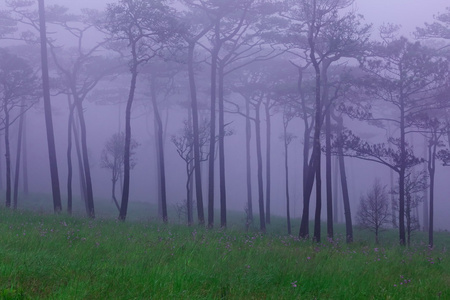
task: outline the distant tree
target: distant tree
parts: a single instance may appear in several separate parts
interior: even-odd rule
[[[38,79],[29,65],[26,61],[14,55],[3,49],[0,49],[0,90],[1,100],[0,114],[1,127],[4,131],[6,170],[6,206],[11,207],[11,166],[10,143],[10,125],[20,118],[37,100],[39,96],[40,89],[38,83]],[[17,201],[15,201],[15,207],[17,207]]]
[[[120,43],[125,43],[130,52],[129,63],[131,79],[125,114],[125,139],[124,162],[124,177],[121,209],[119,215],[120,220],[126,219],[129,198],[130,178],[131,127],[131,112],[132,106],[135,96],[136,84],[140,66],[159,54],[166,44],[177,32],[177,27],[174,16],[175,16],[173,9],[168,6],[166,0],[154,0],[150,1],[138,0],[122,0],[115,4],[109,4],[107,10],[107,20],[106,28],[110,34],[112,41]]]
[[[195,168],[195,162],[193,153],[194,135],[191,122],[187,121],[184,121],[184,127],[179,135],[173,135],[171,139],[172,142],[176,148],[178,154],[185,163],[186,173],[186,202],[187,221],[188,225],[193,225],[193,202],[191,190],[192,175]],[[200,157],[200,162],[205,161],[209,159],[209,152],[204,148],[209,142],[209,129],[210,125],[209,122],[204,121],[199,128],[200,137],[199,135]]]
[[[101,154],[100,167],[110,170],[112,174],[111,178],[112,184],[112,198],[119,212],[120,212],[120,206],[115,195],[116,184],[120,177],[123,172],[124,162],[124,152],[125,136],[123,132],[113,134],[106,142]],[[136,164],[134,157],[135,152],[133,151],[140,145],[137,141],[132,138],[130,146],[130,168],[133,169]]]
[[[357,213],[357,221],[360,226],[371,231],[375,233],[375,241],[378,245],[379,241],[379,235],[380,231],[384,229],[384,225],[389,223],[389,199],[388,194],[386,190],[386,186],[382,186],[378,178],[374,183],[372,187],[366,195],[361,197],[359,207]]]

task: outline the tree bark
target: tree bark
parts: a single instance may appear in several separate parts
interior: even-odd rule
[[[132,42],[132,50],[133,60],[131,70],[131,80],[129,93],[126,106],[125,117],[125,133],[124,156],[124,164],[123,187],[122,198],[121,202],[120,211],[118,219],[124,221],[126,218],[129,199],[130,179],[130,171],[131,167],[130,165],[131,143],[131,111],[135,93],[137,79],[138,73],[137,68],[138,66],[136,50],[136,44]]]
[[[57,164],[55,142],[53,128],[53,124],[50,97],[50,90],[48,66],[47,45],[45,11],[44,0],[38,0],[39,6],[40,39],[41,51],[41,58],[44,102],[44,109],[46,128],[50,169],[54,212],[58,213],[62,210],[60,189]]]
[[[329,239],[333,239],[334,232],[333,231],[333,205],[332,182],[332,167],[331,144],[331,105],[329,97],[328,77],[327,73],[328,67],[330,63],[324,61],[322,70],[323,92],[323,101],[327,106],[325,109],[325,135],[326,143],[325,147],[326,151],[326,187],[327,209],[327,236]]]
[[[346,243],[353,243],[353,231],[351,213],[349,194],[345,166],[343,147],[338,147],[338,154],[339,166],[341,182],[343,201],[344,207],[345,225],[346,229]],[[342,134],[343,128],[343,120],[341,116],[336,118],[338,129],[339,134]]]
[[[270,99],[268,98],[265,103],[266,129],[266,212],[266,223],[269,224],[271,223],[271,127],[270,104]]]
[[[86,199],[88,210],[88,218],[95,218],[95,214],[94,203],[92,182],[90,168],[88,153],[87,140],[87,133],[82,102],[75,94],[74,102],[77,109],[80,127],[81,149],[83,162],[83,166],[86,185]]]
[[[24,195],[29,195],[29,191],[28,172],[28,166],[27,139],[27,117],[25,113],[23,116],[24,120],[23,121],[23,144],[22,148],[23,164],[22,163],[23,171],[23,189]]]
[[[213,229],[214,225],[214,207],[215,173],[215,158],[216,136],[216,110],[217,88],[217,75],[218,53],[220,46],[219,27],[219,23],[216,23],[215,28],[215,44],[212,50],[211,57],[211,79],[210,102],[210,131],[209,150],[208,173],[208,227]]]
[[[257,171],[258,181],[258,193],[259,209],[260,229],[262,232],[266,232],[266,226],[264,208],[264,202],[263,179],[263,168],[261,144],[261,139],[260,116],[260,106],[261,102],[259,101],[257,105],[255,105],[255,133],[256,141],[257,161],[258,173]]]
[[[189,80],[191,101],[192,115],[193,128],[194,150],[194,166],[195,178],[197,207],[198,221],[200,225],[204,225],[205,221],[204,217],[203,198],[202,190],[201,171],[201,166],[199,134],[199,124],[198,109],[196,88],[195,79],[194,66],[193,66],[195,42],[190,42],[188,49],[188,66]]]
[[[8,108],[6,100],[5,100],[3,104],[3,108],[5,116],[5,126],[4,133],[5,149],[5,153],[6,175],[6,204],[5,202],[6,207],[10,208],[11,206],[11,161],[10,148],[9,131],[9,127],[10,117]]]
[[[67,211],[70,216],[72,213],[73,191],[72,190],[73,166],[72,163],[72,139],[73,117],[75,106],[75,104],[72,104],[69,97],[68,101],[69,107],[68,130],[68,134],[67,157],[68,172],[67,183],[67,192],[68,196],[67,203]]]
[[[156,90],[156,85],[155,80],[156,79],[152,78],[151,85],[151,95],[153,107],[154,115],[156,121],[157,127],[157,137],[158,152],[157,150],[158,156],[158,163],[159,169],[160,185],[159,189],[161,193],[162,217],[164,224],[168,222],[167,204],[166,193],[166,184],[165,165],[163,141],[163,126],[160,114],[157,103]]]
[[[20,115],[18,134],[17,148],[16,153],[16,160],[14,185],[13,206],[14,209],[17,209],[18,201],[19,181],[20,175],[21,153],[22,149],[23,133],[24,122],[25,110],[25,104],[23,100],[22,101]]]
[[[221,227],[225,228],[227,225],[226,199],[226,187],[225,164],[225,133],[224,110],[224,66],[220,65],[218,70],[219,72],[218,77],[219,87],[218,85],[219,105],[219,162],[219,168],[220,190],[220,203]]]
[[[252,196],[252,192],[251,169],[251,150],[250,146],[251,140],[251,131],[250,110],[250,106],[249,101],[245,101],[246,111],[246,172],[247,194],[247,213],[246,211],[247,218],[246,227],[248,228],[253,221],[253,217]]]

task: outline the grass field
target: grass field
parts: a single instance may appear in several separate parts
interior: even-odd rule
[[[95,220],[59,215],[0,209],[0,299],[450,299],[450,256],[447,249],[450,245],[450,235],[445,232],[435,233],[436,246],[432,251],[425,246],[426,236],[418,232],[414,237],[414,244],[408,248],[396,246],[396,231],[386,232],[382,235],[380,245],[372,244],[372,235],[365,231],[356,230],[355,243],[347,245],[342,237],[342,226],[336,226],[337,237],[333,242],[325,241],[319,244],[284,235],[284,218],[274,218],[267,234],[262,235],[253,229],[248,232],[243,231],[243,216],[236,213],[230,216],[232,225],[226,230],[208,230],[197,226],[163,225],[151,220],[136,220],[123,223],[113,219],[101,218]],[[134,209],[139,209],[136,203]]]

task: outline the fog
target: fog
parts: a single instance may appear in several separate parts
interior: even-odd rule
[[[94,199],[111,199],[111,175],[109,170],[101,167],[101,154],[107,140],[115,133],[124,131],[126,102],[130,78],[126,65],[122,65],[123,72],[119,75],[104,77],[83,103],[87,132],[87,142],[91,168]],[[140,144],[135,150],[135,167],[131,170],[130,189],[130,202],[158,203],[158,169],[155,143],[155,125],[148,81],[140,74],[138,78],[136,96],[131,115],[132,137]],[[391,23],[401,25],[400,33],[415,42],[413,33],[417,27],[423,27],[425,22],[433,22],[433,15],[445,12],[449,0],[378,0],[374,1],[357,0],[349,9],[364,16],[365,22],[373,24],[371,40],[380,40],[378,29],[382,24]],[[188,119],[187,109],[182,105],[190,101],[187,75],[176,76],[178,91],[159,103],[164,125],[164,146],[167,182],[167,204],[170,208],[186,200],[186,164],[179,156],[171,139],[173,135],[179,135],[183,128],[183,121]],[[232,105],[226,105],[225,122],[232,134],[225,139],[227,210],[244,211],[247,202],[245,135],[245,118],[235,113]],[[27,140],[29,188],[30,192],[51,194],[51,185],[43,106],[41,101],[27,112],[26,127]],[[273,110],[271,121],[271,210],[273,215],[285,216],[286,212],[284,165],[284,145],[280,137],[283,132],[283,118],[280,111]],[[352,213],[355,217],[361,195],[366,194],[377,177],[390,188],[390,168],[373,162],[348,157],[345,161]],[[301,118],[296,117],[290,122],[288,131],[296,136],[289,146],[289,173],[291,206],[291,217],[300,218],[302,213],[303,177],[302,173],[304,124]],[[52,106],[59,176],[64,210],[66,206],[67,159],[66,154],[69,111],[67,96],[52,91]],[[448,213],[450,209],[449,188],[450,169],[438,161],[436,166],[435,219],[435,229],[450,229]],[[371,142],[386,142],[388,129],[372,126],[366,122],[347,119],[345,125],[355,133],[366,137]],[[210,64],[206,59],[196,71],[198,90],[198,101],[206,106],[210,100]],[[115,3],[107,0],[46,0],[46,6],[55,4],[69,7],[70,12],[79,13],[81,8],[104,10],[107,3]],[[258,208],[257,162],[254,127],[252,123],[251,151],[253,210],[256,215]],[[419,134],[412,134],[407,138],[418,157],[424,157],[424,138]],[[23,42],[4,39],[0,41],[4,48],[15,49],[17,56],[27,52],[26,47],[38,47],[31,45],[26,46]],[[58,47],[76,47],[76,41],[62,32],[52,33]],[[261,108],[261,116],[264,183],[266,180],[266,141],[265,133],[266,119]],[[322,220],[326,220],[325,171],[325,156],[322,154]],[[202,173],[204,205],[207,208],[208,179],[208,163],[202,162]],[[11,126],[11,149],[14,163],[18,126],[17,122]],[[215,208],[219,210],[219,161],[216,160]],[[280,70],[292,74],[297,73],[288,58],[278,65]],[[32,50],[32,54],[25,54],[35,69],[39,68],[39,50]],[[97,31],[88,36],[91,40],[86,41],[86,45],[94,45],[106,37]],[[344,223],[342,198],[338,187],[338,195],[335,199],[338,203],[338,222]],[[244,104],[242,96],[227,92],[226,100]],[[78,169],[74,169],[74,195],[80,195]],[[114,90],[119,86],[126,92],[113,99],[105,92]],[[311,197],[310,218],[313,219],[315,193],[314,189]],[[5,163],[1,161],[1,180],[5,180]],[[418,208],[421,227],[423,226],[422,203]],[[209,112],[207,107],[200,111],[200,115],[209,118]],[[418,173],[425,168],[423,163],[414,168]],[[292,75],[292,85],[296,84],[297,77]],[[51,62],[51,71],[55,74],[55,65]],[[73,149],[74,166],[78,162]],[[101,53],[115,56],[105,49]],[[118,184],[117,194],[120,201],[121,195]],[[333,174],[336,165],[333,155]],[[0,7],[7,9],[3,2]],[[55,28],[49,25],[49,31]],[[3,153],[4,140],[1,144]]]

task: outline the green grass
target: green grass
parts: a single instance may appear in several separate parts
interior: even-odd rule
[[[450,244],[450,235],[446,233],[435,233],[436,247],[430,251],[425,245],[426,236],[417,233],[414,237],[414,244],[409,248],[396,246],[396,231],[384,233],[381,237],[382,245],[374,246],[369,232],[355,231],[356,242],[348,246],[342,237],[342,226],[335,227],[339,237],[332,242],[326,241],[319,244],[284,235],[284,218],[274,217],[267,234],[262,235],[254,229],[247,233],[243,231],[243,216],[237,213],[230,215],[232,226],[226,230],[208,230],[198,226],[164,225],[148,220],[121,222],[111,219],[103,218],[92,220],[76,217],[0,209],[0,299],[440,299],[450,299],[450,256],[446,249]],[[294,232],[299,230],[296,222]]]

